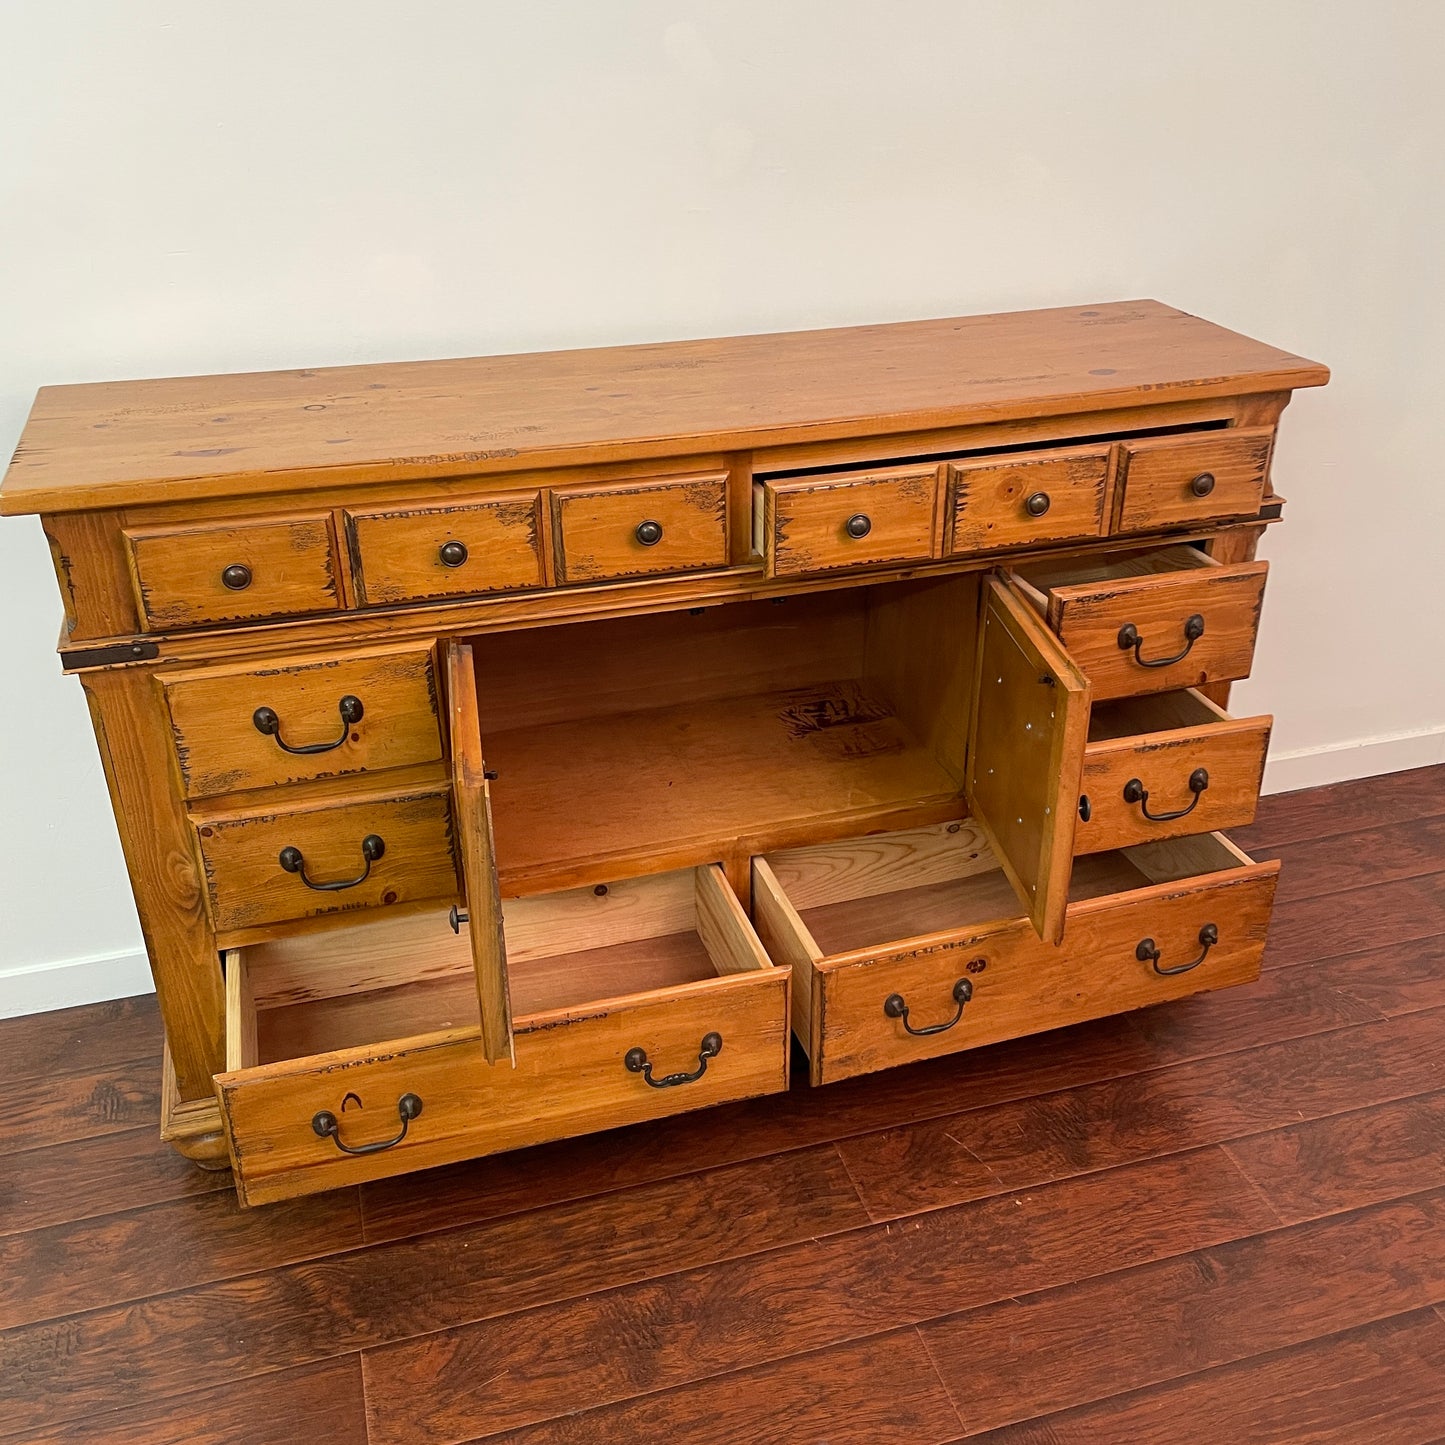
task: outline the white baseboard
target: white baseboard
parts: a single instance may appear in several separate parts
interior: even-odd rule
[[[14,1017],[153,992],[154,988],[146,955],[139,950],[35,964],[0,972],[0,1019]]]
[[[1445,728],[1431,728],[1316,747],[1269,754],[1262,791],[1267,794],[1291,791],[1343,781],[1445,763]]]
[[[137,950],[123,953],[56,961],[0,972],[0,1018],[15,1017],[154,991],[145,954]],[[1445,727],[1364,739],[1343,743],[1271,754],[1266,767],[1263,792],[1277,793],[1437,764],[1445,762]]]

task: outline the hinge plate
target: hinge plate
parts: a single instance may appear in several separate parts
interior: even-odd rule
[[[159,656],[159,647],[155,642],[139,641],[88,648],[60,649],[60,656],[63,668],[67,671],[109,666],[153,659]]]

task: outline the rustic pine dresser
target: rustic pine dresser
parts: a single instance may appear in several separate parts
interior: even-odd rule
[[[1293,388],[1324,384],[1326,368],[1150,301],[856,328],[519,356],[58,387],[41,391],[0,494],[0,511],[41,514],[65,606],[60,656],[88,697],[166,1026],[163,1136],[200,1165],[232,1168],[242,1200],[258,1203],[785,1089],[795,1035],[815,1085],[1255,978],[1279,865],[1253,862],[1220,832],[1254,815],[1271,719],[1227,714],[1228,682],[1249,674],[1267,575],[1255,543],[1282,510],[1269,475],[1277,424]]]

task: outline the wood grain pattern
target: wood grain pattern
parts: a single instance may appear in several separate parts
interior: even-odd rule
[[[550,499],[554,540],[554,567],[559,585],[723,567],[728,562],[727,475],[719,473],[552,489]],[[646,544],[638,530],[649,521],[661,528],[657,540]]]
[[[1143,385],[1159,403],[1322,385],[1327,369],[1150,300],[833,330],[456,361],[407,363],[41,389],[0,494],[0,511],[50,511],[294,488],[310,479],[331,481],[490,472],[938,427],[1133,405]]]
[[[77,642],[89,639],[133,634],[139,630],[140,622],[128,548],[121,530],[121,515],[105,512],[54,513],[42,519],[65,611],[65,641]]]
[[[1272,426],[1230,428],[1191,437],[1144,438],[1121,443],[1121,502],[1116,531],[1139,532],[1202,521],[1257,514],[1266,484],[1275,433]],[[1197,496],[1192,484],[1205,477],[1213,479],[1209,492]]]
[[[358,601],[363,606],[472,595],[542,586],[546,580],[542,561],[540,492],[507,492],[476,501],[459,500],[438,506],[348,508],[345,515]],[[460,565],[448,565],[441,556],[442,548],[456,542],[466,549]]]
[[[1247,848],[1262,846],[1276,847],[1445,814],[1445,770],[1437,766],[1403,771],[1270,796],[1263,799],[1255,825],[1239,834],[1239,842]]]
[[[145,628],[156,631],[336,609],[343,605],[336,577],[335,545],[329,513],[278,518],[258,518],[246,522],[194,523],[125,528],[136,592]],[[222,574],[233,565],[249,569],[249,583],[235,591],[222,581]]]
[[[1104,505],[1112,449],[1106,445],[1063,449],[1051,452],[1021,453],[1003,459],[951,462],[947,468],[947,527],[944,549],[949,553],[971,553],[1100,535],[1108,530]],[[1028,508],[1029,500],[1042,494],[1044,511],[1036,517]]]
[[[130,1060],[159,1057],[163,1038],[155,995],[140,996],[28,1015],[4,1022],[4,1047],[0,1054],[0,1092],[21,1081],[80,1071],[90,1072]]]
[[[183,789],[192,798],[430,762],[442,757],[437,692],[430,647],[405,645],[299,657],[283,656],[244,666],[233,665],[155,674],[170,716]],[[339,702],[349,694],[360,701],[365,711],[357,724],[344,726]],[[254,713],[269,707],[279,719],[279,733],[267,734],[255,727]],[[316,754],[287,753],[277,738],[294,748],[341,740],[340,746]]]

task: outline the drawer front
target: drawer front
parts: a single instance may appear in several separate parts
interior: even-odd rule
[[[1252,665],[1267,570],[1265,562],[1211,567],[1057,590],[1050,601],[1049,620],[1074,662],[1089,680],[1095,701],[1246,678]]]
[[[948,472],[948,534],[945,550],[954,555],[1100,535],[1106,530],[1104,510],[1110,451],[1109,447],[1015,456],[1006,460],[949,463]]]
[[[242,1200],[255,1204],[628,1124],[787,1088],[788,1043],[786,969],[728,976],[572,1014],[547,1014],[519,1021],[514,1038],[516,1063],[487,1064],[475,1031],[429,1036],[224,1074],[216,1079]],[[372,1154],[348,1155],[311,1126],[315,1113],[329,1110],[340,1122],[339,1137],[353,1148],[394,1138],[400,1130],[399,1100],[410,1093],[423,1105],[398,1144]],[[721,1035],[722,1047],[696,1080],[657,1088],[623,1062],[631,1049],[643,1048],[660,1075],[697,1071],[701,1041],[710,1033]],[[361,1101],[342,1112],[348,1093]]]
[[[1062,947],[1043,943],[1025,923],[1012,922],[970,938],[935,942],[850,963],[824,964],[816,971],[813,1052],[815,1078],[826,1082],[1120,1012],[1198,992],[1245,982],[1258,976],[1278,868],[1267,863],[1189,883],[1158,886],[1071,905]],[[1152,939],[1161,969],[1187,964],[1201,955],[1200,931],[1213,923],[1219,940],[1193,969],[1167,977],[1137,955],[1141,944]],[[908,1023],[917,1029],[958,1021],[938,1032],[915,1036],[883,1006],[895,994],[908,1006]],[[966,982],[967,1002],[957,998]]]
[[[535,588],[544,584],[540,538],[540,493],[531,491],[445,506],[347,511],[358,599],[364,606]]]
[[[896,468],[881,472],[761,482],[763,546],[768,574],[775,577],[826,570],[925,559],[934,555],[939,466]]]
[[[333,532],[329,513],[281,519],[191,526],[130,528],[125,532],[136,593],[145,627],[151,631],[338,609],[342,604],[337,584]]]
[[[1121,464],[1122,501],[1118,531],[1136,532],[1233,516],[1256,515],[1261,504],[1274,437],[1273,427],[1230,429],[1187,437],[1149,438],[1123,444]]]
[[[252,668],[223,667],[159,676],[170,715],[179,770],[186,796],[197,797],[435,761],[442,757],[437,695],[431,649],[412,645],[314,659],[282,660]]]
[[[1080,818],[1075,831],[1075,854],[1087,854],[1156,840],[1241,827],[1254,821],[1272,720],[1262,716],[1088,744],[1085,751],[1081,788]]]
[[[197,828],[213,925],[221,933],[312,916],[457,895],[448,790],[437,789],[239,817],[199,821]]]
[[[568,584],[724,567],[728,561],[726,474],[715,474],[560,489],[551,492],[556,574],[559,583]]]

